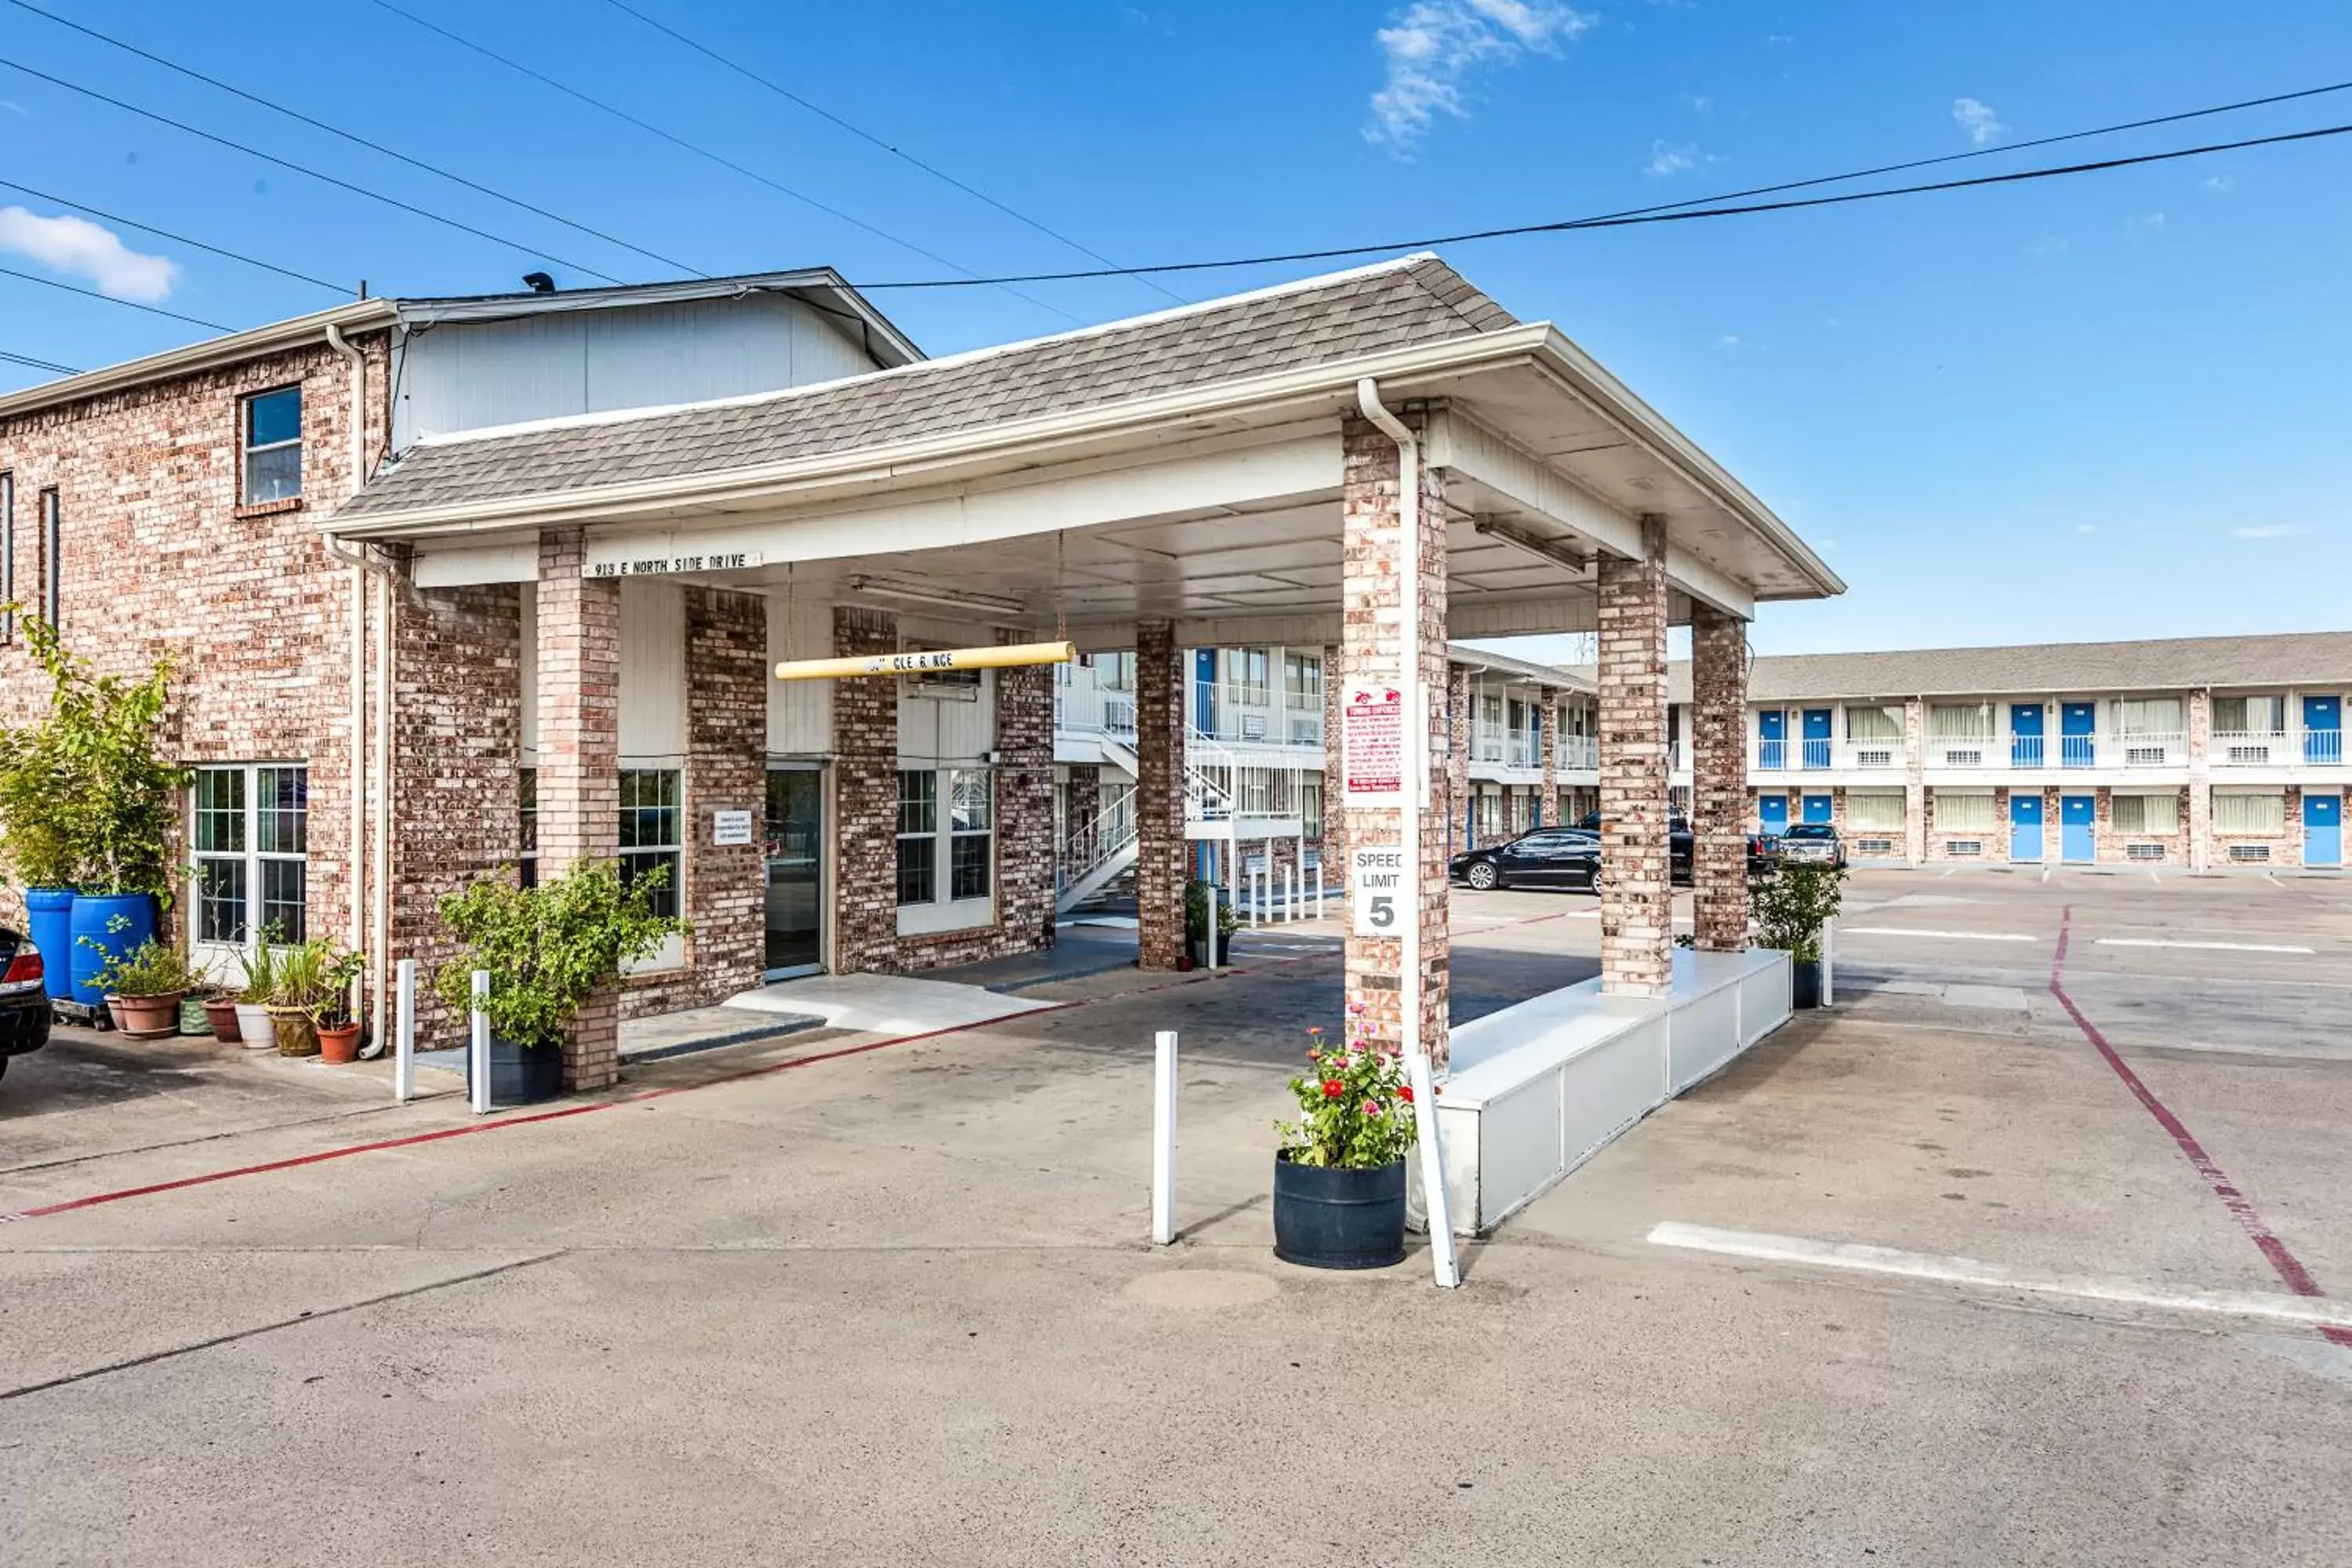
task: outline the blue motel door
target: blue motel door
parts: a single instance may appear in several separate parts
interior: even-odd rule
[[[1788,800],[1786,795],[1760,795],[1759,802],[1759,819],[1760,834],[1767,837],[1777,837],[1785,833],[1788,826]]]
[[[1801,800],[1802,821],[1807,824],[1829,825],[1833,819],[1833,798],[1826,795],[1807,795]]]
[[[1213,736],[1217,733],[1216,690],[1218,669],[1216,649],[1203,648],[1195,652],[1195,702],[1194,725],[1204,735]]]
[[[2044,716],[2042,704],[2011,704],[2011,714],[2012,745],[2011,766],[2036,769],[2044,765]],[[2039,812],[2041,804],[2037,798],[2034,808]],[[2034,819],[2037,828],[2041,819],[2038,814]]]
[[[2011,837],[2010,858],[2014,863],[2040,863],[2043,858],[2043,799],[2039,794],[2013,793],[2011,796]]]
[[[2339,795],[2306,793],[2303,798],[2305,837],[2304,865],[2311,867],[2336,867],[2343,864],[2342,826],[2343,798]]]
[[[1801,719],[1803,736],[1803,766],[1808,769],[1826,769],[1831,765],[1832,710],[1827,709],[1803,710]]]
[[[2095,705],[2089,703],[2068,703],[2062,706],[2062,765],[2068,767],[2088,767],[2095,765]]]
[[[2341,764],[2344,760],[2342,739],[2342,712],[2340,700],[2335,697],[2305,697],[2303,703],[2304,760],[2306,763],[2332,766]]]
[[[1779,710],[1765,710],[1758,714],[1759,734],[1758,763],[1759,770],[1779,771],[1785,768],[1785,714]]]
[[[2089,864],[2095,860],[2095,797],[2091,795],[2066,795],[2062,797],[2062,861],[2071,864]]]

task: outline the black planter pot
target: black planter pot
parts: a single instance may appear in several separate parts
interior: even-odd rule
[[[1370,1170],[1297,1165],[1278,1152],[1275,1163],[1273,1210],[1276,1257],[1285,1261],[1307,1267],[1342,1269],[1390,1267],[1403,1260],[1406,1209],[1406,1163],[1402,1158]]]
[[[1820,1006],[1822,966],[1819,962],[1798,962],[1792,963],[1792,1005],[1798,1009],[1812,1009]]]
[[[529,1105],[558,1098],[562,1091],[562,1051],[559,1046],[530,1047],[493,1037],[489,1047],[489,1104],[498,1108]],[[470,1052],[468,1056],[468,1089],[471,1085]]]
[[[1208,942],[1205,937],[1194,935],[1190,937],[1190,950],[1196,966],[1208,967]],[[1223,933],[1217,939],[1216,967],[1230,967],[1231,933]]]

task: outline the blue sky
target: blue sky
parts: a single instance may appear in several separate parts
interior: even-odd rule
[[[1753,638],[1762,652],[2324,628],[2352,625],[2352,542],[2341,498],[2352,490],[2352,137],[2034,184],[1811,212],[1459,247],[1448,258],[1525,319],[1551,318],[1717,456],[1820,548],[1853,586],[1843,601],[1766,610]],[[1131,5],[785,6],[724,0],[629,2],[1047,226],[1125,263],[1370,241],[1598,212],[1987,145],[2352,78],[2352,7],[2023,3],[1968,7],[1666,0]],[[533,83],[365,0],[38,0],[44,7],[710,273],[829,261],[858,281],[940,276],[926,250],[971,270],[1053,269],[1089,258],[677,44],[604,0],[399,5],[909,244],[885,238]],[[448,230],[0,67],[0,179],[377,293],[499,290],[543,263],[565,284],[665,275],[646,258],[360,150],[0,4],[0,55],[520,241],[559,262]],[[239,327],[332,303],[332,294],[112,222],[60,229],[61,202],[0,189],[0,262]],[[1158,308],[1166,295],[1123,281],[877,296],[935,353]],[[203,330],[0,276],[0,350],[87,368],[196,338]],[[1961,166],[1969,174],[2352,121],[2352,93]],[[1168,286],[1193,299],[1321,269],[1292,267],[1181,277]],[[0,387],[42,378],[0,363]]]

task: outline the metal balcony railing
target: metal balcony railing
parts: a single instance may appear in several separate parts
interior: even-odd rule
[[[2341,730],[2306,730],[2302,732],[2302,756],[2305,763],[2316,766],[2341,766],[2344,763],[2343,735]]]
[[[1788,755],[1787,742],[1782,739],[1759,739],[1755,760],[1755,768],[1759,771],[1778,772],[1786,771]]]
[[[1592,735],[1567,734],[1559,737],[1558,767],[1565,769],[1591,770],[1598,767],[1598,738]]]
[[[1979,769],[2006,765],[2009,748],[2005,742],[1988,734],[1976,736],[1953,736],[1930,739],[1925,743],[1924,766],[1929,769]]]
[[[2040,768],[2045,765],[2045,738],[2039,735],[2025,735],[2012,734],[2009,741],[2010,765],[2019,768]]]
[[[2128,768],[2142,767],[2186,767],[2188,759],[2187,735],[2179,732],[2140,732],[2121,734],[2111,737],[2110,763]]]

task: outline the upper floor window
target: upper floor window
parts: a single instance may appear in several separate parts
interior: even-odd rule
[[[2177,698],[2125,700],[2117,703],[2118,731],[2126,735],[2177,735],[2184,731],[2182,702]]]
[[[2212,700],[2211,729],[2220,733],[2279,735],[2285,731],[2286,704],[2284,697],[2217,697]]]
[[[1270,701],[1271,654],[1266,648],[1236,648],[1228,650],[1225,656],[1231,700],[1241,706],[1266,707]]]
[[[1927,716],[1928,737],[1937,740],[1989,740],[1994,735],[1994,716],[1990,704],[1932,704],[1928,709]]]
[[[1285,692],[1287,705],[1294,709],[1320,709],[1323,699],[1323,664],[1320,655],[1292,652],[1285,655]]]
[[[1135,688],[1135,656],[1131,651],[1096,655],[1094,664],[1098,686],[1104,689],[1130,693]]]
[[[301,494],[301,395],[299,386],[250,395],[242,405],[242,504],[251,506],[297,498]]]
[[[1858,742],[1899,742],[1903,737],[1903,721],[1901,711],[1893,707],[1847,707],[1844,711],[1847,739]]]

